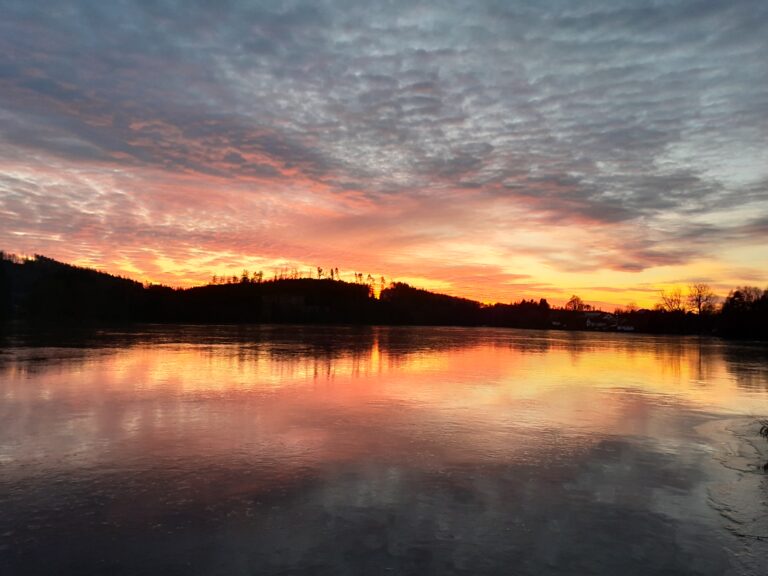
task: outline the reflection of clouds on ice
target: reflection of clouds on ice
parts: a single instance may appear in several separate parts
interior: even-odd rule
[[[107,535],[94,534],[91,541],[139,572],[165,550],[184,550],[185,559],[204,573],[215,570],[236,575],[242,565],[258,566],[260,573],[311,572],[320,565],[340,574],[379,572],[441,574],[467,571],[476,574],[496,574],[501,566],[515,566],[515,574],[538,574],[561,567],[572,573],[609,574],[645,574],[669,571],[721,574],[729,567],[721,536],[712,530],[711,518],[697,512],[684,519],[663,509],[669,503],[696,511],[703,479],[700,468],[692,466],[680,475],[673,457],[654,452],[652,443],[606,440],[581,453],[568,455],[548,454],[528,463],[449,465],[430,469],[406,464],[385,464],[372,457],[346,463],[278,472],[251,465],[246,459],[223,464],[205,460],[185,473],[171,468],[113,477],[108,480],[75,476],[53,491],[67,509],[90,509],[118,494],[106,522],[112,534],[127,534],[150,525],[151,544],[127,536],[117,550]],[[54,495],[48,482],[41,478],[27,492],[43,500]],[[88,525],[70,522],[70,531],[88,530]],[[24,512],[14,501],[10,514]],[[43,534],[43,544],[56,536]]]

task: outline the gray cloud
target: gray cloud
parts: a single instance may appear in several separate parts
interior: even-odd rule
[[[313,2],[77,2],[67,3],[0,1],[0,118],[0,152],[8,156],[30,154],[63,160],[250,181],[302,179],[344,197],[352,189],[375,206],[386,198],[430,198],[438,204],[447,190],[465,190],[465,197],[450,195],[469,212],[486,200],[528,210],[528,221],[548,226],[593,225],[616,229],[619,239],[590,258],[572,260],[570,251],[551,247],[545,259],[563,269],[601,267],[632,271],[679,263],[711,252],[715,243],[733,238],[735,226],[722,215],[741,207],[755,214],[768,212],[767,169],[760,165],[768,133],[768,7],[764,1],[639,1],[539,2]],[[33,194],[17,192],[7,205],[42,202]],[[765,238],[765,225],[759,218],[745,233]],[[412,225],[431,223],[427,209]],[[363,216],[375,227],[376,209]]]

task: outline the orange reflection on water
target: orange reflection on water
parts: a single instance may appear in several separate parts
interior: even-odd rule
[[[372,329],[338,343],[333,332],[295,336],[289,331],[279,337],[253,340],[241,335],[213,343],[196,341],[128,343],[121,347],[72,349],[20,349],[2,366],[2,395],[16,442],[3,444],[1,457],[7,461],[34,460],[54,446],[56,452],[99,462],[118,449],[123,459],[153,453],[159,458],[185,455],[213,459],[225,454],[248,460],[278,459],[299,466],[371,455],[397,459],[407,454],[417,465],[526,458],[570,445],[574,450],[594,438],[616,435],[670,435],[678,423],[658,416],[667,407],[681,406],[709,412],[768,413],[765,391],[743,386],[736,366],[749,361],[718,341],[490,330],[428,329]]]

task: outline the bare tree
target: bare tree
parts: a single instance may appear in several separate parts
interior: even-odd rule
[[[689,308],[698,315],[707,314],[714,312],[715,304],[718,298],[707,284],[700,283],[696,283],[688,286],[688,293],[686,298]]]
[[[660,294],[660,301],[659,305],[660,309],[669,312],[680,312],[684,311],[683,297],[682,292],[678,287],[669,291],[662,290]]]

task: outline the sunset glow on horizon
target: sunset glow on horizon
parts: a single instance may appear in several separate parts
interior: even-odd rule
[[[39,254],[147,282],[187,287],[206,283],[213,277],[263,271],[266,279],[284,269],[315,275],[317,267],[338,268],[344,281],[359,273],[489,303],[544,298],[561,305],[573,294],[598,307],[656,304],[661,290],[704,281],[721,297],[739,285],[768,286],[768,2],[680,0],[663,3],[629,0],[517,2],[248,2],[233,0],[224,2],[70,2],[66,7],[46,2],[0,1],[0,250],[24,255]]]

